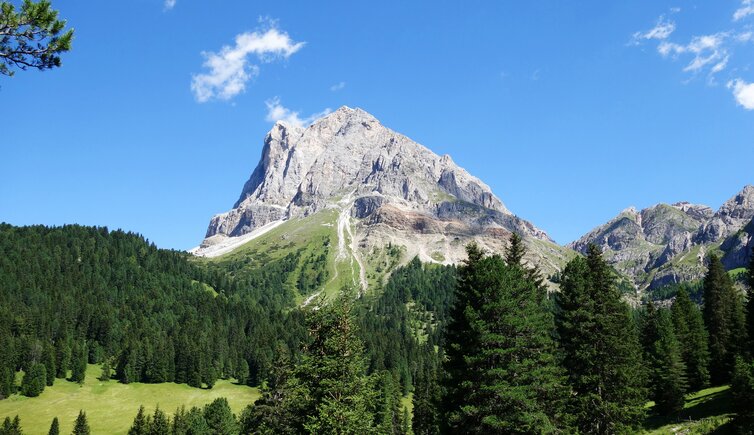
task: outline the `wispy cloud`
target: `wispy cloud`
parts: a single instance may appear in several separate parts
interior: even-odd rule
[[[734,12],[733,19],[734,21],[738,21],[750,15],[754,14],[754,0],[742,0],[741,6]]]
[[[308,126],[318,119],[331,113],[331,109],[327,108],[321,112],[315,113],[307,117],[301,118],[299,112],[290,110],[282,105],[279,97],[275,97],[266,101],[267,110],[266,121],[271,122],[283,121],[288,124],[301,127]]]
[[[269,22],[270,27],[264,31],[245,32],[235,36],[235,44],[223,46],[219,52],[202,52],[205,59],[203,65],[209,72],[194,75],[192,79],[191,88],[197,101],[201,103],[216,99],[223,100],[228,100],[245,91],[247,82],[258,75],[260,70],[259,66],[250,62],[250,58],[255,55],[260,62],[267,63],[279,59],[286,59],[301,49],[306,43],[296,42],[285,32],[278,29],[275,22]]]
[[[334,92],[339,91],[345,88],[346,86],[346,82],[342,81],[338,83],[333,85],[330,87],[330,91]]]
[[[723,70],[727,65],[729,58],[728,51],[724,44],[731,34],[728,31],[710,35],[695,36],[688,44],[683,45],[666,41],[661,42],[658,46],[658,51],[663,57],[672,56],[677,56],[683,54],[691,54],[695,57],[684,67],[683,71],[696,73],[709,67],[709,73],[713,75]]]
[[[164,0],[164,9],[166,10],[170,10],[174,8],[176,4],[176,0]]]
[[[738,104],[747,110],[754,110],[754,83],[747,83],[741,79],[736,79],[728,82],[727,86],[732,92]]]
[[[658,19],[656,25],[652,29],[642,32],[637,32],[633,34],[632,41],[634,44],[638,44],[643,40],[664,40],[670,37],[677,27],[674,22],[666,19],[664,15]]]

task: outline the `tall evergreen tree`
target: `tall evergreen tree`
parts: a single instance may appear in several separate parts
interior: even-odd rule
[[[651,348],[645,359],[650,371],[650,398],[655,401],[655,411],[663,416],[682,411],[685,401],[684,396],[688,387],[685,375],[686,369],[682,359],[680,346],[674,332],[674,328],[671,317],[667,310],[658,310],[655,318],[654,327],[656,327],[656,341],[651,344]]]
[[[749,345],[745,352],[754,358],[754,248],[752,248],[751,259],[749,262],[749,266],[748,281],[749,287],[747,291],[746,314],[746,320],[747,330],[749,337]]]
[[[147,417],[143,404],[139,409],[130,429],[129,430],[128,435],[148,435],[149,431],[150,422]]]
[[[628,307],[621,300],[615,285],[613,272],[605,262],[599,249],[592,244],[587,258],[578,257],[569,262],[562,275],[560,292],[557,299],[558,305],[557,327],[564,356],[564,362],[573,392],[569,406],[580,432],[594,434],[628,433],[636,429],[644,414],[643,406],[646,400],[645,375],[642,368],[641,347]]]
[[[170,423],[169,419],[163,411],[158,406],[155,410],[149,426],[149,435],[162,435],[170,433]],[[233,432],[227,432],[230,433],[235,433]]]
[[[43,392],[46,385],[47,379],[46,369],[45,364],[33,363],[25,374],[22,381],[21,388],[21,393],[26,396],[31,397],[37,397]]]
[[[523,244],[523,241],[520,236],[516,233],[512,233],[509,239],[509,245],[506,251],[505,260],[508,265],[512,266],[523,265],[523,260],[526,253],[526,250]]]
[[[709,373],[708,369],[709,359],[708,340],[701,312],[697,306],[692,302],[686,289],[682,286],[678,291],[671,309],[676,336],[680,345],[682,358],[686,367],[686,376],[691,390],[699,390],[706,387],[709,383]]]
[[[84,383],[86,375],[86,371],[88,359],[88,353],[85,341],[77,342],[73,347],[72,356],[71,380],[80,384]]]
[[[73,432],[72,431],[73,435],[90,435],[91,431],[89,426],[85,412],[82,410],[78,415],[75,421]]]
[[[733,423],[739,434],[754,434],[754,402],[754,362],[746,362],[743,358],[737,357],[731,382],[732,402],[736,415],[734,418]]]
[[[438,369],[434,355],[434,349],[428,346],[424,346],[429,348],[424,353],[429,357],[422,358],[414,384],[413,401],[413,412],[412,427],[414,435],[438,435],[440,432],[440,416],[438,408],[441,398],[441,391],[439,386]]]
[[[20,419],[17,414],[12,421],[10,417],[6,417],[3,424],[0,428],[0,434],[5,435],[22,435],[22,432],[20,424]]]
[[[470,258],[461,269],[457,292],[459,301],[464,301],[466,306],[453,308],[464,319],[453,319],[448,328],[449,346],[456,351],[465,348],[464,340],[474,344],[466,353],[453,355],[458,361],[448,361],[448,393],[442,401],[449,431],[471,433],[553,433],[564,426],[563,405],[568,392],[564,386],[565,380],[554,356],[555,347],[552,337],[554,326],[551,314],[544,309],[539,288],[519,265],[508,265],[501,256],[482,257],[478,255],[478,248],[472,245],[467,250]]]
[[[48,435],[58,435],[60,434],[59,421],[57,417],[54,417],[51,424],[50,428],[48,432]]]
[[[46,372],[46,386],[53,386],[57,372],[57,369],[55,363],[55,351],[53,346],[48,345],[45,350],[44,361]]]
[[[236,434],[239,430],[238,422],[229,405],[227,399],[223,398],[218,398],[204,407],[203,413],[205,421],[210,429],[210,433],[215,434]]]
[[[705,325],[709,334],[710,372],[711,379],[714,384],[726,383],[730,380],[736,355],[743,351],[742,342],[746,343],[746,336],[744,316],[741,299],[735,288],[731,279],[717,256],[712,253],[709,257],[709,264],[708,271],[704,279],[703,290],[704,305],[703,314]]]

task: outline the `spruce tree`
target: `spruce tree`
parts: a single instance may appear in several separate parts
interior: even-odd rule
[[[143,404],[139,409],[130,429],[129,430],[128,435],[147,435],[149,432],[149,427],[150,423],[147,416],[145,413],[145,410]]]
[[[659,310],[657,316],[657,339],[647,361],[650,367],[650,398],[655,401],[655,409],[658,414],[667,415],[679,412],[683,409],[685,402],[684,396],[688,388],[685,375],[686,369],[682,359],[680,346],[674,333],[674,329],[671,317],[667,310]]]
[[[159,405],[155,410],[149,426],[148,435],[162,435],[170,433],[170,423],[169,419],[163,411],[159,409]],[[232,431],[227,433],[233,433]]]
[[[746,307],[746,312],[747,330],[749,341],[749,345],[746,353],[752,357],[754,357],[754,247],[751,254],[751,259],[749,263],[748,274],[748,299]]]
[[[88,352],[86,347],[86,343],[83,341],[75,343],[72,353],[71,381],[81,384],[85,382],[88,357]]]
[[[523,241],[520,236],[516,233],[512,233],[509,239],[509,245],[506,251],[505,259],[506,263],[510,266],[516,266],[523,265],[523,260],[526,253],[526,250],[523,244]]]
[[[5,418],[3,424],[0,428],[0,434],[5,435],[22,435],[23,433],[20,424],[20,419],[17,414],[12,421],[9,416]]]
[[[738,357],[735,363],[731,386],[733,409],[736,413],[733,423],[739,434],[750,434],[754,433],[754,401],[754,362],[746,362],[743,358]]]
[[[455,386],[443,400],[447,430],[453,432],[480,433],[553,433],[564,427],[563,405],[568,394],[564,385],[565,379],[554,357],[555,347],[552,337],[554,326],[551,314],[544,309],[539,288],[519,265],[509,266],[501,256],[479,257],[475,246],[469,246],[469,260],[461,269],[457,290],[458,300],[466,302],[465,306],[455,308],[466,319],[459,322],[454,319],[448,327],[448,336],[474,343],[467,353],[459,355],[466,367],[457,371],[457,362],[447,366],[449,375],[445,385]],[[453,349],[463,349],[462,341],[449,341]],[[452,330],[460,325],[469,325],[467,330]]]
[[[745,342],[746,336],[744,315],[740,296],[737,292],[730,277],[717,256],[712,253],[709,257],[709,264],[708,271],[704,279],[703,290],[704,303],[703,316],[708,333],[710,360],[709,369],[712,383],[717,385],[728,382],[731,376],[736,355],[744,350],[741,341]]]
[[[422,359],[418,372],[415,379],[413,395],[413,412],[412,427],[414,435],[438,435],[440,432],[440,416],[438,408],[441,397],[437,368],[434,357],[434,349],[426,345],[424,354],[429,356]]]
[[[81,410],[75,422],[73,431],[73,435],[90,435],[90,429],[85,412]]]
[[[707,334],[700,310],[691,300],[685,287],[681,287],[677,293],[671,309],[676,336],[680,345],[682,358],[686,367],[686,376],[690,390],[699,390],[707,387],[709,383],[709,373],[708,369],[709,357]]]
[[[48,432],[48,435],[58,435],[60,434],[59,421],[57,417],[54,417],[51,424],[50,428]]]
[[[44,361],[46,372],[46,386],[53,386],[57,372],[57,369],[55,363],[55,351],[53,346],[47,345],[44,357]]]
[[[627,305],[621,301],[619,293],[615,286],[613,273],[602,257],[600,249],[591,244],[587,258],[578,257],[569,262],[563,272],[561,280],[561,290],[557,298],[558,307],[557,324],[560,343],[564,354],[563,361],[573,393],[569,401],[569,407],[579,431],[584,433],[605,434],[634,432],[644,414],[644,404],[646,400],[645,379],[638,336]]]
[[[238,433],[239,429],[238,423],[228,403],[227,399],[223,398],[218,398],[204,407],[203,414],[205,420],[210,430],[210,433],[217,434],[234,434]]]
[[[104,382],[109,381],[112,375],[112,370],[111,365],[109,359],[105,359],[105,360],[102,366],[102,371],[100,377],[98,378],[99,380]]]
[[[28,397],[37,397],[43,392],[46,385],[47,379],[46,369],[45,364],[33,363],[23,377],[21,388],[21,393]]]
[[[246,385],[248,382],[250,374],[250,370],[249,365],[244,357],[241,361],[236,377],[239,384]]]

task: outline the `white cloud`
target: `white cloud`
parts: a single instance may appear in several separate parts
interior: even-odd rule
[[[228,100],[245,91],[247,81],[259,75],[259,66],[249,63],[250,55],[256,55],[260,62],[269,62],[282,58],[286,59],[301,49],[305,43],[293,41],[287,33],[276,28],[275,23],[271,22],[272,27],[263,32],[259,31],[243,33],[235,36],[235,46],[223,46],[219,52],[202,52],[205,59],[203,66],[209,70],[207,73],[193,75],[191,87],[197,101],[202,103],[215,99]]]
[[[736,79],[727,83],[727,86],[732,92],[738,104],[748,110],[754,110],[754,83],[747,83],[741,79]]]
[[[265,102],[268,111],[265,119],[269,122],[273,122],[282,121],[288,124],[301,127],[308,126],[318,119],[331,113],[331,109],[327,108],[321,112],[313,114],[304,118],[299,117],[299,112],[293,111],[283,106],[278,96],[271,99]]]
[[[338,83],[331,86],[330,89],[330,90],[334,92],[339,91],[345,88],[346,86],[346,82],[342,81]]]
[[[695,36],[688,44],[684,45],[666,41],[661,42],[658,46],[658,51],[662,56],[666,57],[670,55],[676,56],[684,54],[691,54],[695,56],[685,68],[684,66],[684,71],[696,73],[704,69],[709,66],[711,76],[721,71],[727,66],[729,58],[728,52],[724,45],[726,40],[730,35],[727,31],[710,35]]]
[[[654,28],[644,32],[637,32],[633,34],[633,40],[634,44],[638,44],[642,40],[664,40],[671,36],[671,34],[675,31],[676,27],[675,22],[668,20],[666,20],[664,15],[659,18],[657,23]]]
[[[738,21],[750,15],[754,14],[754,0],[742,0],[741,7],[734,12],[733,19],[734,21]]]
[[[750,31],[746,31],[739,33],[736,37],[737,41],[743,43],[754,41],[754,32]]]
[[[166,10],[170,10],[174,8],[176,4],[176,0],[164,0],[164,9]]]

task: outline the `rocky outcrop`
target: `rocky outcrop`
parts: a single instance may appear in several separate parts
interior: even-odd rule
[[[717,250],[722,251],[724,261],[728,267],[736,267],[748,258],[747,248],[752,244],[751,233],[744,230],[744,226],[754,218],[754,187],[746,186],[741,192],[726,202],[716,211],[707,206],[681,202],[670,205],[661,204],[639,211],[633,208],[627,209],[606,224],[596,228],[568,246],[580,252],[585,252],[589,244],[593,243],[601,247],[607,259],[620,272],[632,279],[638,288],[653,288],[668,284],[696,279],[703,275],[705,268],[705,258],[708,253]]]

